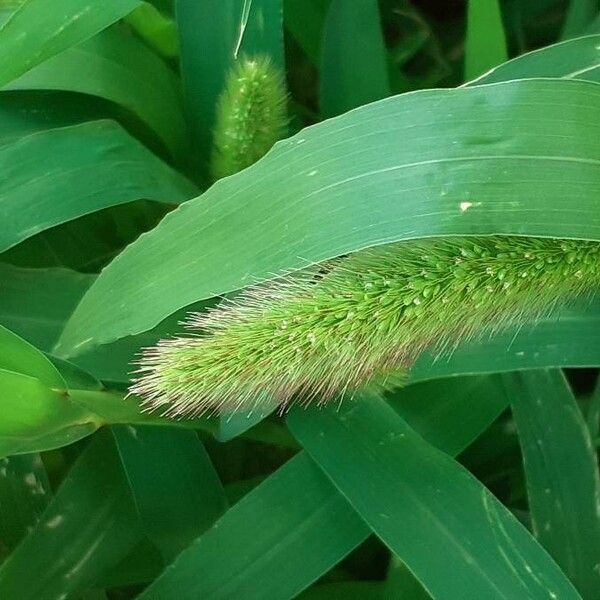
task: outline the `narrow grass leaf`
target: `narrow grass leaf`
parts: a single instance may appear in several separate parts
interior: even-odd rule
[[[332,117],[357,107],[390,95],[388,76],[387,56],[380,21],[379,7],[376,0],[364,0],[360,2],[349,2],[345,0],[332,0],[324,26],[320,78],[320,104],[321,114],[325,117]]]
[[[310,584],[317,576],[335,565],[356,545],[368,536],[368,530],[346,502],[323,486],[330,485],[305,453],[301,453],[247,495],[224,515],[217,525],[181,555],[147,591],[144,600],[168,598],[172,590],[189,590],[189,595],[180,598],[194,598],[204,592],[207,598],[236,598],[243,589],[244,598],[263,598],[272,590],[274,597],[290,598]],[[439,419],[440,405],[427,402],[430,396],[424,396],[418,408],[416,399],[419,392],[413,390],[414,403],[411,408],[409,399],[404,407],[398,398],[397,410],[404,410],[433,443],[455,453],[468,445],[493,421],[498,412],[494,401],[486,417],[479,416],[476,426],[462,427],[449,439],[445,422]],[[457,394],[453,402],[457,413],[463,415],[472,407],[473,397],[469,394],[461,396]],[[245,519],[254,526],[244,536],[242,547],[235,540],[240,531],[247,531],[247,524],[243,525]],[[237,553],[229,553],[226,561],[220,553],[222,547],[236,548]],[[271,531],[267,540],[256,532]],[[443,394],[449,388],[435,381]],[[311,515],[299,520],[296,516],[307,512]],[[293,551],[295,543],[302,544],[302,550]],[[197,580],[198,570],[208,575]],[[303,549],[312,548],[309,558]],[[264,582],[269,582],[269,592],[264,589]],[[280,565],[287,565],[282,573]]]
[[[396,597],[401,598],[407,598],[411,600],[430,600],[431,596],[427,592],[402,561],[392,555],[389,565],[385,585],[384,596],[385,600],[391,599]]]
[[[66,389],[66,384],[58,370],[43,353],[11,331],[0,325],[0,369],[5,370],[35,378],[49,388]]]
[[[600,33],[600,12],[596,17],[589,25],[585,31],[584,33],[589,34],[596,34]]]
[[[94,280],[95,276],[60,268],[38,269],[26,268],[0,263],[0,323],[42,350],[49,350],[56,341],[69,317],[85,291]]]
[[[343,405],[338,411],[328,408],[321,410],[292,410],[288,418],[288,425],[295,436],[373,530],[410,569],[434,598],[462,597],[493,598],[497,597],[543,599],[555,598],[576,599],[581,598],[554,562],[504,506],[466,470],[448,456],[427,443],[390,407],[380,398],[365,395]]]
[[[160,553],[156,548],[147,538],[143,538],[134,546],[124,558],[115,565],[103,572],[96,581],[96,586],[103,589],[134,585],[147,584],[157,577],[164,567],[164,561]]]
[[[176,596],[179,600],[242,598],[246,600],[257,600],[265,598],[292,598],[347,554],[368,536],[369,530],[341,496],[318,470],[306,454],[302,452],[288,462],[231,508],[212,528],[181,554],[149,588],[139,596],[139,600],[170,600]]]
[[[263,279],[371,245],[418,237],[495,233],[600,239],[600,225],[596,219],[600,169],[597,158],[600,147],[600,87],[589,82],[554,80],[522,80],[487,86],[417,92],[379,101],[307,129],[282,142],[252,167],[216,183],[204,195],[169,214],[154,230],[128,247],[102,274],[86,294],[59,340],[58,352],[69,356],[97,344],[149,329],[172,312],[195,301],[236,289]],[[107,307],[114,289],[120,289],[121,303]],[[564,118],[565,103],[571,105],[569,119]],[[131,272],[145,273],[144,279],[130,277]]]
[[[90,374],[71,362],[55,357],[51,355],[47,355],[49,359],[59,372],[64,380],[69,390],[83,390],[100,391],[104,390],[103,384]]]
[[[51,58],[5,86],[2,90],[57,90],[81,93],[99,97],[119,105],[129,111],[154,131],[174,156],[182,163],[189,149],[179,81],[167,65],[136,38],[120,27],[112,27],[94,37]]]
[[[492,375],[481,375],[468,377],[454,377],[410,385],[391,394],[388,400],[393,408],[424,438],[431,441],[439,449],[453,456],[458,455],[504,411],[509,403],[500,376]]]
[[[110,121],[98,121],[32,134],[0,148],[0,165],[5,176],[0,183],[0,208],[3,219],[11,222],[11,227],[0,231],[0,251],[5,250],[40,231],[101,209],[143,198],[170,203],[182,202],[195,194],[195,186],[156,157],[115,123]]]
[[[50,500],[52,494],[47,474],[39,454],[35,453],[18,456],[6,457],[0,459],[0,527],[0,563],[33,528]]]
[[[248,413],[243,412],[233,412],[221,415],[219,419],[219,428],[217,436],[220,441],[225,442],[230,440],[242,434],[271,414],[278,408],[278,403],[273,399],[266,399],[258,404],[259,408]]]
[[[315,586],[299,596],[297,600],[334,600],[338,599],[351,600],[392,600],[392,597],[386,594],[385,584],[383,582],[359,581],[344,582],[332,583]],[[415,600],[411,597],[410,600]]]
[[[468,7],[467,30],[465,53],[465,79],[469,80],[506,61],[508,57],[506,39],[499,0],[469,0]]]
[[[177,30],[173,19],[166,15],[162,12],[150,2],[141,2],[140,6],[126,16],[125,20],[135,31],[145,43],[157,52],[162,55],[169,58],[175,58],[179,52]]]
[[[600,54],[597,49],[600,44],[600,35],[595,34],[570,40],[539,49],[519,56],[497,67],[467,85],[474,85],[485,84],[529,77],[558,77],[566,79],[584,79],[589,81],[600,82]]]
[[[566,16],[565,21],[561,35],[562,39],[568,39],[584,33],[600,12],[600,5],[597,0],[570,0],[569,8]]]
[[[57,128],[70,126],[93,120],[106,119],[117,119],[124,116],[118,114],[119,108],[96,97],[87,97],[84,103],[80,95],[66,92],[20,91],[0,93],[0,144],[4,145],[9,142],[17,140],[31,134]]]
[[[285,27],[298,43],[315,66],[320,66],[324,23],[332,0],[283,0]]]
[[[226,501],[223,488],[209,457],[195,432],[178,429],[128,425],[111,428],[142,527],[149,539],[153,541],[168,562],[209,527],[226,510]]]
[[[596,386],[590,400],[586,419],[592,442],[597,445],[600,440],[599,433],[600,435],[600,379],[596,384]]]
[[[600,598],[599,552],[600,548],[600,480],[596,453],[585,420],[562,372],[557,369],[504,375],[506,390],[511,399],[512,408],[519,435],[525,468],[529,506],[535,536],[577,587],[583,598],[591,600]]]
[[[54,0],[28,0],[18,9],[0,29],[0,46],[2,50],[0,57],[0,86],[9,82],[45,60],[70,47],[89,38],[126,15],[140,4],[139,0],[104,0],[100,3],[93,0],[62,0],[58,3]]]
[[[0,568],[0,598],[25,600],[56,600],[73,597],[91,586],[107,570],[119,563],[143,536],[123,477],[119,459],[110,436],[104,431],[82,453],[34,529],[10,556]]]

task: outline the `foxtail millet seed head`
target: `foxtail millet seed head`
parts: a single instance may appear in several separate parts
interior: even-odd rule
[[[415,240],[372,248],[322,264],[321,271],[310,270],[246,290],[239,296],[206,313],[190,315],[187,325],[196,335],[167,339],[143,352],[131,392],[141,395],[144,406],[174,416],[192,416],[229,410],[250,410],[266,398],[275,398],[283,408],[293,402],[325,402],[371,384],[380,384],[390,377],[395,383],[426,347],[440,352],[466,339],[539,317],[577,296],[600,287],[600,244],[594,242],[539,238],[490,236],[486,237]]]
[[[268,57],[264,56],[251,57],[243,57],[238,60],[226,79],[225,88],[218,101],[216,120],[213,136],[213,151],[211,161],[211,172],[215,180],[235,173],[251,165],[259,159],[280,139],[284,136],[287,125],[287,97],[284,76]]]

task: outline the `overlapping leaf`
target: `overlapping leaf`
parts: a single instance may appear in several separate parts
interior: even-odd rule
[[[67,355],[150,328],[167,315],[192,302],[253,283],[286,269],[294,269],[370,245],[423,236],[498,233],[600,239],[600,224],[595,220],[600,179],[600,163],[597,158],[600,147],[600,86],[582,81],[519,80],[491,86],[417,92],[380,101],[307,129],[277,145],[264,159],[238,174],[218,182],[202,196],[168,215],[155,230],[127,248],[91,287],[76,310],[59,343],[58,352]],[[118,287],[122,301],[108,312],[105,299]],[[145,272],[144,281],[130,277],[130,272]],[[569,119],[564,118],[566,104],[570,106]]]
[[[170,203],[182,202],[195,194],[195,186],[184,177],[161,161],[114,122],[101,120],[74,126],[39,132],[0,147],[0,165],[3,175],[0,185],[0,220],[11,223],[11,227],[0,230],[0,250],[4,250],[43,230],[72,219],[104,208],[143,198]]]

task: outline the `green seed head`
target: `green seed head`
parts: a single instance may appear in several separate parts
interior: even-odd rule
[[[287,124],[286,109],[286,90],[283,76],[267,57],[241,58],[229,75],[218,103],[211,168],[215,180],[235,173],[249,166],[262,157],[285,132]]]
[[[416,240],[368,249],[250,290],[208,313],[191,315],[187,324],[197,335],[167,339],[142,353],[139,375],[130,391],[143,397],[146,406],[173,415],[189,416],[235,409],[250,410],[267,397],[276,398],[284,408],[291,402],[324,402],[370,384],[395,385],[425,347],[441,352],[463,340],[543,315],[569,299],[600,286],[600,244],[593,242],[495,236],[491,237]]]

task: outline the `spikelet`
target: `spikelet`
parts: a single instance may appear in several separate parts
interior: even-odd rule
[[[593,290],[600,285],[600,244],[593,242],[493,236],[409,241],[368,249],[252,289],[207,313],[190,315],[187,325],[196,335],[164,340],[143,352],[139,372],[131,391],[141,396],[147,409],[158,409],[171,416],[189,416],[237,409],[248,412],[268,397],[277,399],[283,409],[292,402],[322,402],[351,393],[360,387],[403,374],[426,347],[441,352],[461,341],[544,315],[576,296]]]
[[[251,165],[260,158],[284,135],[287,123],[286,110],[286,90],[283,76],[267,57],[260,56],[253,58],[241,58],[227,78],[225,88],[218,101],[216,124],[214,132],[211,168],[212,175],[215,180],[235,173]]]

